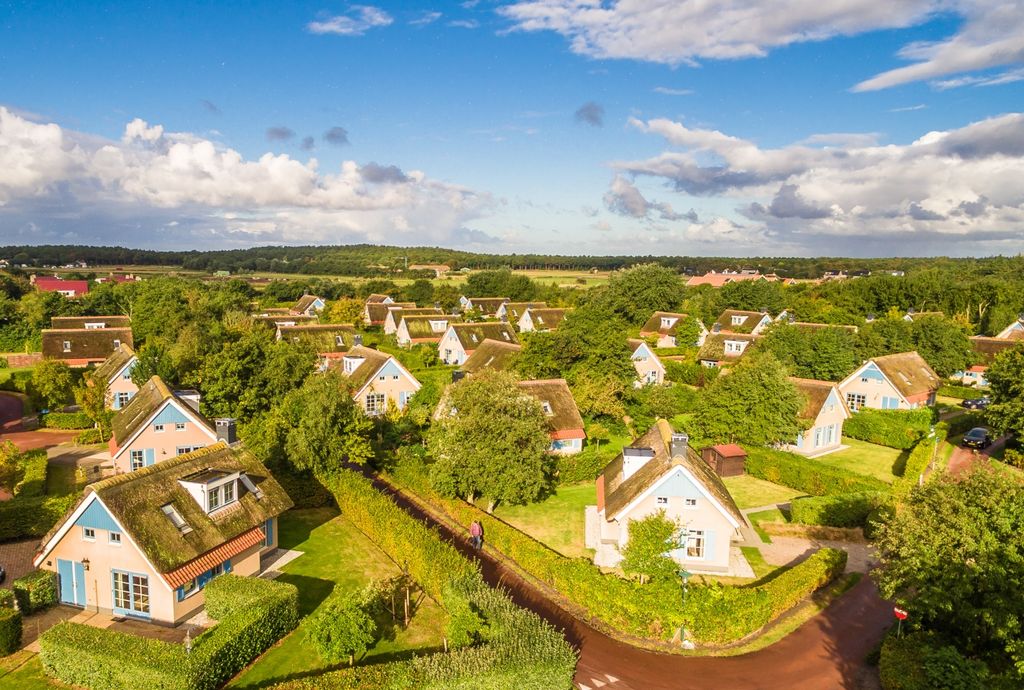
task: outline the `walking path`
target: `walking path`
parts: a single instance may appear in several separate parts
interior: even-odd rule
[[[613,690],[788,690],[794,688],[858,690],[871,687],[871,673],[864,661],[865,656],[876,646],[891,623],[890,607],[879,596],[870,578],[865,578],[823,612],[777,643],[757,652],[731,657],[686,657],[641,649],[611,638],[569,614],[487,551],[476,552],[470,547],[465,534],[455,534],[400,495],[392,494],[395,501],[412,515],[433,525],[467,557],[478,558],[485,580],[492,586],[505,588],[516,603],[535,612],[563,632],[581,653],[574,682],[579,689],[607,688]]]
[[[875,552],[870,544],[856,542],[771,535],[771,543],[762,542],[759,536],[752,528],[741,528],[741,534],[745,539],[740,545],[759,549],[766,562],[773,566],[793,565],[804,560],[821,548],[832,548],[846,551],[848,556],[845,572],[853,572],[868,573],[874,564]],[[789,503],[781,503],[742,510],[745,515],[777,508],[784,510],[788,508]]]

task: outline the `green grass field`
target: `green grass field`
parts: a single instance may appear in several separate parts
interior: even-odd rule
[[[555,495],[540,503],[523,506],[509,506],[499,505],[495,510],[495,515],[553,549],[568,557],[589,556],[589,551],[584,546],[585,506],[596,504],[596,487],[592,481],[579,484],[559,487]]]
[[[335,586],[347,589],[361,588],[373,579],[400,574],[400,569],[346,519],[334,509],[291,510],[280,519],[280,547],[302,551],[303,555],[285,566],[279,581],[292,583],[298,587],[300,616],[310,615]],[[228,685],[239,688],[259,688],[287,679],[325,672],[334,668],[324,663],[308,639],[304,623],[300,624],[294,632],[269,650]],[[407,630],[398,629],[393,638],[380,641],[367,655],[367,659],[381,660],[409,656],[415,651],[423,653],[441,648],[446,614],[435,602],[422,596],[419,606]]]
[[[797,496],[805,495],[803,492],[747,475],[741,475],[723,478],[724,483],[740,509],[745,509],[775,504],[788,501]]]
[[[813,460],[820,463],[849,470],[849,471],[873,477],[889,483],[893,482],[897,476],[901,476],[905,464],[906,456],[903,451],[844,437],[843,444],[849,447]]]

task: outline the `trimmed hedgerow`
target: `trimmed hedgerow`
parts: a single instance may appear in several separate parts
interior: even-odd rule
[[[977,412],[971,412],[953,417],[944,423],[947,426],[947,435],[956,435],[964,433],[976,427],[982,427],[986,425],[986,421],[983,413]]]
[[[870,514],[885,500],[885,494],[878,492],[861,492],[829,496],[795,498],[791,503],[791,522],[805,524],[847,528],[864,527]]]
[[[104,441],[102,429],[97,428],[91,428],[83,431],[76,436],[74,440],[76,444],[83,445],[89,445],[103,442]]]
[[[158,690],[213,690],[235,675],[257,656],[294,628],[297,622],[297,589],[289,584],[223,574],[209,583],[205,590],[207,606],[222,616],[216,625],[195,638],[189,652],[181,645],[68,622],[60,623],[40,636],[40,656],[45,672],[65,683],[101,690],[125,690],[142,687]]]
[[[588,559],[565,557],[504,522],[461,500],[444,498],[430,488],[429,479],[422,464],[407,462],[399,463],[390,479],[440,510],[465,528],[474,520],[481,522],[488,544],[511,559],[527,573],[554,589],[589,616],[601,620],[610,628],[632,635],[666,641],[684,624],[698,643],[713,645],[739,640],[757,631],[788,608],[842,573],[846,558],[845,552],[825,549],[765,585],[754,587],[730,587],[691,585],[685,607],[681,600],[679,582],[672,580],[645,584],[604,573]]]
[[[8,501],[0,502],[0,542],[19,538],[44,536],[79,498],[76,494],[70,494],[63,496],[44,496],[22,499],[18,497]]]
[[[908,457],[903,475],[895,480],[893,484],[893,494],[898,497],[903,497],[914,487],[918,484],[936,455],[938,446],[944,441],[948,433],[948,426],[945,422],[935,426],[935,435],[931,437],[925,437],[913,448]]]
[[[42,427],[67,430],[77,430],[88,429],[94,427],[95,423],[88,415],[83,412],[49,412],[41,418]]]
[[[47,453],[43,448],[22,453],[18,461],[22,471],[22,478],[14,487],[12,493],[17,499],[25,499],[44,495],[46,487]]]
[[[891,635],[883,642],[879,663],[880,680],[884,690],[931,690],[935,688],[983,688],[988,686],[989,672],[982,662],[965,658],[954,646],[945,643],[932,633],[914,632],[901,637]]]
[[[57,579],[55,573],[43,570],[37,570],[13,581],[12,588],[20,609],[26,616],[50,608],[58,603]]]
[[[748,475],[805,492],[814,496],[838,495],[854,492],[886,492],[890,486],[881,480],[790,453],[765,448],[749,447],[745,468]]]
[[[5,656],[13,653],[20,648],[22,639],[22,612],[9,606],[0,606],[0,656]]]
[[[864,408],[852,415],[843,425],[843,434],[848,437],[901,450],[909,450],[922,438],[928,434],[934,417],[930,408],[922,408],[911,410],[883,410]]]
[[[974,387],[951,384],[945,384],[940,387],[937,394],[941,396],[949,397],[963,400],[983,398],[987,393],[985,390]]]

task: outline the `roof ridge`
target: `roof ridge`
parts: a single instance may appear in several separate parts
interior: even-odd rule
[[[129,472],[118,474],[87,486],[86,489],[98,494],[103,491],[137,479],[146,477],[158,472],[165,471],[184,463],[230,447],[223,440],[213,444],[182,455]]]

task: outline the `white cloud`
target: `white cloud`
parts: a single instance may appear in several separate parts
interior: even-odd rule
[[[308,31],[315,34],[326,34],[344,36],[360,36],[370,29],[389,26],[395,20],[386,12],[376,7],[363,5],[352,5],[349,15],[338,15],[330,16],[322,20],[309,22],[306,27]]]
[[[475,29],[479,27],[479,21],[472,19],[460,19],[448,22],[448,26],[455,28]]]
[[[889,112],[896,113],[905,112],[909,112],[926,109],[928,106],[924,104],[918,104],[911,106],[899,107],[890,109]]]
[[[694,129],[670,120],[629,121],[633,127],[664,138],[671,148],[652,158],[611,164],[623,175],[660,179],[676,192],[732,204],[751,224],[748,230],[768,230],[777,238],[798,242],[805,247],[859,239],[904,242],[911,236],[920,248],[923,237],[935,242],[1012,240],[1019,245],[1024,226],[1024,189],[1016,182],[1024,177],[1024,114],[1013,113],[977,122],[955,130],[927,133],[908,145],[884,145],[854,138],[828,148],[800,143],[767,150],[751,141],[710,130]],[[607,195],[626,209],[643,210],[635,197],[629,197],[617,177]]]
[[[1019,69],[1007,70],[995,75],[979,76],[966,76],[945,80],[937,80],[930,83],[932,87],[940,91],[967,86],[993,86],[1017,82],[1024,80],[1024,68]]]
[[[266,154],[249,161],[238,152],[189,133],[170,133],[137,118],[129,123],[120,142],[103,141],[51,124],[33,123],[0,106],[0,227],[14,228],[24,216],[42,224],[49,218],[78,218],[83,226],[134,216],[141,220],[159,218],[161,226],[178,219],[184,227],[204,226],[213,236],[265,238],[261,241],[339,241],[347,236],[381,242],[400,241],[405,236],[440,241],[463,228],[464,223],[485,213],[493,203],[489,195],[431,179],[420,171],[403,171],[395,166],[344,161],[337,171],[320,171],[315,157],[304,163],[285,155]]]
[[[653,89],[654,93],[673,96],[680,96],[693,95],[694,91],[690,89],[673,88],[669,87],[658,86]]]
[[[701,59],[736,59],[766,56],[774,48],[885,29],[898,29],[919,25],[945,13],[962,16],[963,24],[952,37],[941,41],[907,44],[898,55],[914,63],[863,80],[852,88],[857,91],[877,90],[911,82],[1024,62],[1024,11],[1019,0],[901,0],[885,3],[874,0],[778,0],[774,2],[754,2],[750,0],[716,0],[709,2],[685,0],[519,0],[498,10],[513,23],[512,31],[553,31],[565,36],[574,52],[593,58],[634,59],[674,65],[695,65]]]
[[[442,17],[442,13],[435,11],[426,11],[419,17],[408,22],[410,25],[419,26],[430,24],[436,21]]]

